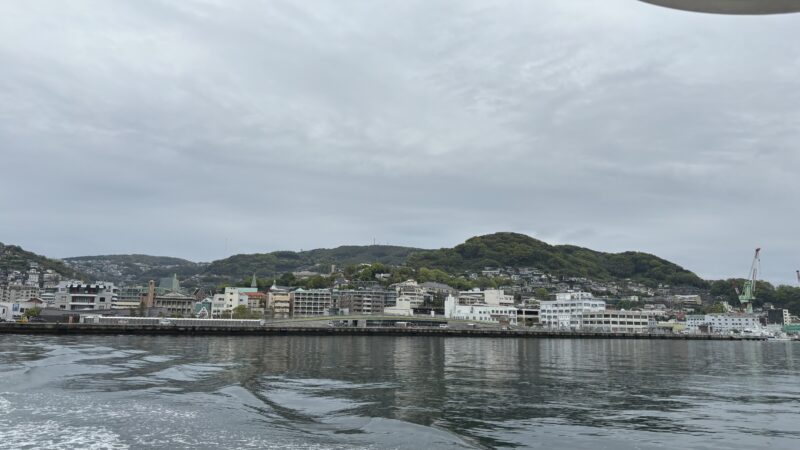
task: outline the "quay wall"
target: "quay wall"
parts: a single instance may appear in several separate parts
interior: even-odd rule
[[[360,328],[354,327],[301,327],[279,326],[258,326],[248,327],[153,325],[110,325],[88,324],[46,323],[0,323],[0,334],[49,334],[56,335],[75,334],[183,335],[219,335],[232,336],[249,335],[277,336],[298,335],[327,336],[429,336],[452,337],[505,338],[556,338],[579,339],[632,339],[677,340],[763,341],[767,338],[752,336],[712,335],[687,334],[683,335],[634,333],[580,332],[536,330],[464,329],[375,327]]]

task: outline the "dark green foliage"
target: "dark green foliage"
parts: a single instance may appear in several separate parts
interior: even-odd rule
[[[72,269],[62,262],[57,260],[50,259],[24,250],[18,246],[0,244],[0,271],[9,271],[13,270],[24,271],[28,270],[31,262],[37,263],[40,269],[47,270],[52,270],[68,278],[85,279],[84,275]]]
[[[30,318],[34,317],[38,317],[41,313],[42,309],[38,307],[31,307],[33,308],[29,308],[25,311],[24,316]]]
[[[204,273],[222,277],[240,277],[244,274],[257,272],[259,277],[274,277],[284,273],[311,269],[318,272],[328,274],[332,265],[339,267],[364,263],[378,263],[386,265],[403,265],[409,254],[419,250],[412,248],[374,245],[376,246],[345,246],[332,249],[319,249],[301,252],[282,251],[260,254],[241,254],[213,262],[205,268]]]
[[[604,253],[569,245],[553,246],[525,235],[513,233],[498,233],[490,235],[474,237],[452,249],[416,252],[408,258],[408,265],[412,267],[423,267],[440,269],[450,273],[458,273],[479,271],[485,267],[534,267],[557,276],[584,277],[600,280],[625,279],[629,278],[653,286],[659,284],[680,285],[705,287],[706,283],[694,274],[670,262],[646,253],[628,252],[617,254]]]
[[[758,281],[756,286],[754,307],[759,307],[766,303],[772,303],[775,308],[784,308],[789,310],[794,314],[800,313],[800,288],[785,285],[781,285],[776,288],[770,283],[762,281]],[[736,307],[741,306],[735,288],[735,286],[741,289],[744,283],[744,279],[728,279],[726,280],[717,280],[710,283],[709,292],[712,298],[716,301],[727,301],[731,306]]]
[[[376,274],[390,274],[381,284],[395,283],[415,278],[419,282],[433,281],[447,284],[457,289],[496,287],[508,281],[486,278],[467,280],[462,276],[468,272],[478,272],[485,267],[535,267],[553,275],[568,277],[584,277],[601,281],[609,281],[629,278],[650,286],[662,285],[707,287],[707,283],[692,273],[670,262],[649,254],[634,252],[610,254],[570,245],[553,246],[525,235],[513,233],[499,233],[472,238],[452,249],[428,250],[389,246],[345,246],[332,249],[320,249],[301,252],[281,251],[269,253],[236,255],[207,264],[200,264],[175,258],[152,257],[143,255],[119,255],[110,257],[119,264],[136,262],[162,266],[136,276],[137,282],[144,284],[149,279],[156,279],[177,273],[185,287],[192,277],[192,283],[209,286],[238,283],[255,272],[259,278],[259,287],[263,288],[277,278],[278,285],[312,287],[332,284],[333,279],[325,276],[335,264],[347,279],[360,282],[377,281]],[[303,280],[296,280],[290,272],[310,270],[324,275]],[[84,257],[71,259],[97,259],[102,257]]]
[[[262,318],[260,314],[250,311],[245,305],[241,305],[234,308],[229,314],[229,318],[236,319],[258,319]]]

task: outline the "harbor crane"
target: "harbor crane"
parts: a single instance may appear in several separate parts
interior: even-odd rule
[[[756,248],[753,260],[749,274],[749,278],[744,281],[743,290],[739,296],[739,300],[742,305],[744,305],[748,314],[753,314],[753,309],[752,304],[755,299],[757,280],[758,275],[760,271],[760,254],[761,248]]]

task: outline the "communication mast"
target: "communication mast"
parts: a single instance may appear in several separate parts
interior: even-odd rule
[[[739,296],[740,303],[746,306],[746,311],[749,315],[753,313],[752,303],[755,298],[758,274],[760,271],[760,248],[756,248],[748,279],[745,280],[742,292]]]

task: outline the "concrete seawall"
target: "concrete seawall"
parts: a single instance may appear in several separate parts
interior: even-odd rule
[[[367,328],[341,327],[284,327],[270,326],[248,327],[193,326],[157,325],[110,325],[37,323],[33,324],[9,323],[1,323],[0,334],[50,334],[54,335],[81,334],[178,335],[271,336],[304,335],[319,336],[429,336],[452,337],[505,338],[556,338],[579,339],[625,339],[680,340],[763,341],[767,338],[714,335],[683,335],[627,333],[575,332],[529,330],[463,329],[373,327]]]

